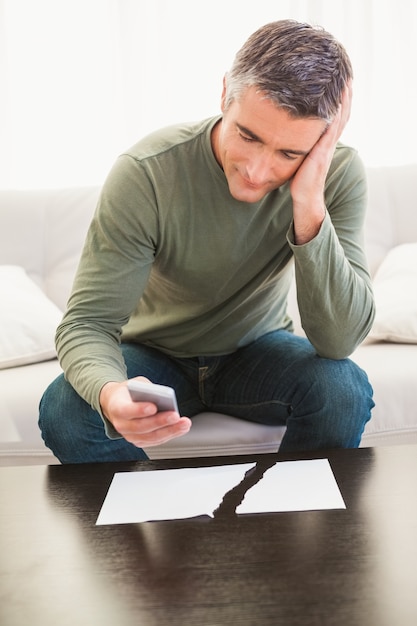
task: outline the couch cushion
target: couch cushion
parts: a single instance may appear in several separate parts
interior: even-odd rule
[[[405,343],[417,343],[417,242],[394,247],[387,255],[377,271],[374,281],[374,288],[376,308],[376,317],[369,338],[376,340]]]
[[[45,234],[43,288],[47,296],[57,304],[60,308],[65,309],[83,245],[97,202],[100,189],[95,187],[87,188],[56,190],[51,195],[45,209]]]
[[[46,448],[42,439],[38,425],[38,406],[43,392],[52,380],[62,372],[57,358],[49,361],[18,367],[0,370],[0,465],[21,465],[54,463],[58,462],[50,450]]]
[[[354,352],[351,358],[367,373],[374,390],[374,396],[375,406],[372,412],[372,417],[366,426],[360,447],[413,443],[417,445],[417,424],[415,408],[416,388],[416,370],[417,346],[411,344],[381,343],[364,343]]]
[[[372,277],[392,247],[405,243],[417,242],[417,212],[415,208],[415,194],[417,175],[417,164],[411,164],[397,167],[379,167],[367,168],[367,174],[369,190],[369,199],[365,222],[365,246]]]
[[[0,289],[2,304],[0,308],[0,369],[38,362],[56,357],[54,341],[55,331],[62,317],[62,313],[58,307],[48,299],[40,289],[27,275],[23,268],[16,266],[0,266]]]
[[[68,298],[87,230],[96,206],[100,187],[86,187],[88,188],[35,190],[0,190],[0,264],[18,265],[25,268],[29,276],[59,308],[64,309]]]

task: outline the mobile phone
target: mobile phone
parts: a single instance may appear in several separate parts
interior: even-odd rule
[[[179,413],[175,392],[172,387],[151,383],[134,380],[128,380],[128,388],[133,401],[144,402],[151,402],[155,404],[159,411],[174,411]]]

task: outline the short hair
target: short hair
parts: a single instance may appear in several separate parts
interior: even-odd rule
[[[293,118],[317,118],[330,122],[337,112],[345,85],[353,76],[351,62],[345,49],[337,39],[321,27],[290,20],[280,20],[265,25],[253,33],[238,52],[230,70],[226,75],[226,91],[225,104],[226,108],[250,86],[254,86],[280,108],[286,109]]]

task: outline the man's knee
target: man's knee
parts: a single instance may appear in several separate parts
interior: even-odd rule
[[[39,423],[41,430],[48,427],[56,422],[62,422],[62,416],[74,414],[80,410],[85,403],[66,380],[62,373],[46,389],[41,399],[39,407]]]
[[[366,423],[369,421],[374,404],[373,399],[373,391],[366,374],[359,366],[349,359],[337,361],[316,356],[306,364],[297,384],[292,406],[293,416],[301,418],[307,415],[317,419],[317,423],[326,431],[344,431],[347,425],[353,433],[362,433]]]
[[[121,437],[117,439],[109,439],[106,434],[103,421],[99,413],[80,397],[62,375],[57,378],[46,390],[41,400],[39,414],[39,426],[46,445],[62,463],[75,463],[142,460],[147,458],[146,452],[129,443]]]
[[[42,432],[49,427],[50,422],[55,420],[60,403],[58,398],[60,398],[62,394],[59,390],[65,380],[63,374],[62,374],[52,382],[43,393],[39,406],[39,426]]]
[[[39,411],[39,427],[46,446],[51,449],[58,458],[62,459],[70,448],[78,449],[83,440],[82,425],[86,425],[91,419],[90,415],[96,412],[80,397],[66,380],[64,375],[60,375],[46,389],[40,402]],[[102,426],[101,417],[97,414],[98,425]]]
[[[316,356],[308,361],[303,370],[301,378],[304,379],[306,385],[318,385],[326,396],[330,396],[344,397],[348,399],[351,397],[368,400],[372,397],[373,392],[366,373],[355,363],[351,359],[333,360]]]

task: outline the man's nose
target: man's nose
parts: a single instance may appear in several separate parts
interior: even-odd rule
[[[273,165],[272,160],[269,156],[265,155],[259,155],[248,163],[246,168],[249,180],[252,184],[257,186],[261,185],[265,183],[271,179],[271,173]]]

